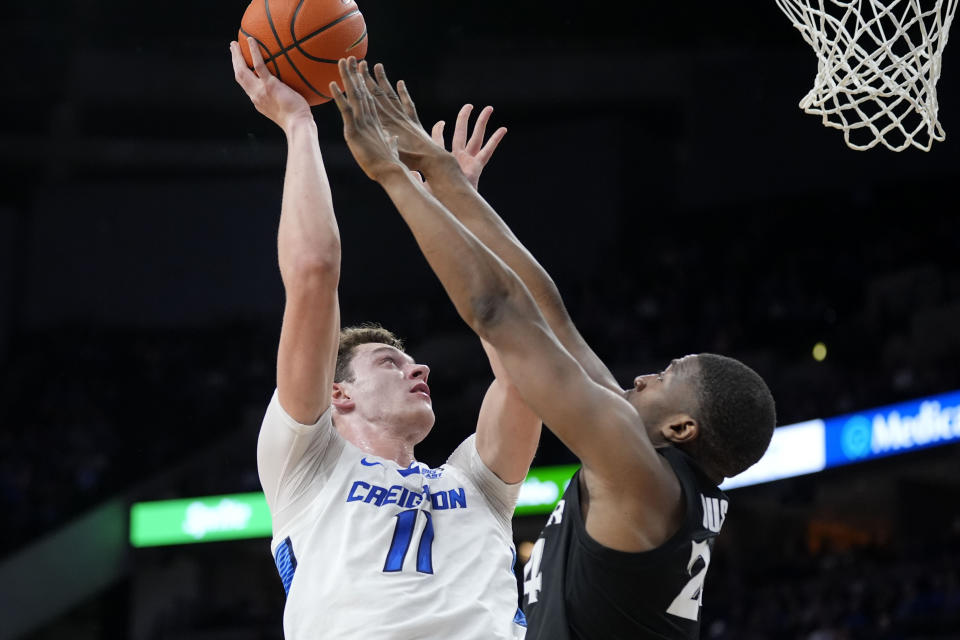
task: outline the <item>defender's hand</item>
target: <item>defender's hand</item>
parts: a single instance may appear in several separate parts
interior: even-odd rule
[[[404,163],[413,170],[423,171],[430,161],[446,155],[442,147],[438,147],[424,129],[417,114],[415,105],[403,81],[399,81],[395,90],[386,75],[383,65],[379,63],[374,66],[375,79],[365,72],[363,76],[367,89],[373,97],[381,123],[389,134],[397,137],[399,154]]]
[[[286,131],[291,123],[301,118],[313,119],[309,105],[305,98],[271,74],[264,61],[258,46],[254,38],[248,36],[248,44],[254,67],[253,71],[247,66],[238,43],[234,41],[230,43],[233,66],[236,80],[248,95],[257,110]]]
[[[490,136],[485,145],[483,140],[485,133],[486,127],[493,112],[493,106],[486,106],[479,115],[474,126],[473,132],[468,141],[467,136],[469,119],[473,106],[466,103],[458,114],[450,150],[456,159],[465,176],[473,186],[477,189],[480,175],[499,144],[508,131],[504,126],[499,128]],[[438,121],[432,129],[432,138],[437,145],[446,148],[443,140],[444,121]]]
[[[366,69],[366,62],[357,62],[356,57],[339,60],[338,65],[346,94],[332,81],[329,86],[333,98],[341,114],[344,124],[344,136],[348,146],[359,165],[371,179],[378,181],[400,169],[404,171],[398,155],[396,138],[384,131],[377,114],[376,102],[367,87],[364,76],[368,76]]]

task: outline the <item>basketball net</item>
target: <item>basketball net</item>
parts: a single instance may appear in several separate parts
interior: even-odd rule
[[[939,122],[936,85],[941,73],[941,58],[959,0],[775,0],[818,56],[818,71],[813,87],[798,104],[804,112],[821,116],[823,125],[843,130],[847,146],[856,150],[868,150],[879,143],[896,152],[912,146],[929,152],[933,141],[944,141],[945,134]]]

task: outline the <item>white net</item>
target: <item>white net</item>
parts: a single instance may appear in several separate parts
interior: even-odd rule
[[[820,115],[824,125],[842,130],[848,146],[856,150],[870,149],[879,143],[896,152],[911,146],[928,151],[934,141],[944,141],[945,134],[939,122],[936,85],[941,73],[941,61],[958,0],[775,0],[819,57],[818,71],[813,87],[798,104],[806,113]]]

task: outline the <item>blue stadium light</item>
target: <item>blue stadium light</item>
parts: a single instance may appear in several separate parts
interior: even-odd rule
[[[752,485],[815,472],[828,468],[960,441],[960,390],[843,415],[831,418],[784,426],[776,429],[769,449],[762,459],[752,467],[741,474],[724,482],[720,488],[727,489]]]

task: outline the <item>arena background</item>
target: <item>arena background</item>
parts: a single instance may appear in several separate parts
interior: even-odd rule
[[[285,153],[281,130],[256,113],[233,78],[227,48],[247,4],[243,0],[155,5],[105,0],[6,5],[2,19],[7,53],[0,90],[0,560],[0,638],[191,640],[280,638],[283,595],[265,539],[133,551],[122,537],[96,533],[97,517],[122,517],[132,501],[257,490],[254,438],[272,388],[283,297],[274,248]],[[361,1],[370,34],[369,60],[385,62],[393,79],[406,78],[425,122],[453,118],[462,102],[495,105],[494,123],[511,129],[481,181],[481,190],[557,280],[576,323],[623,383],[684,353],[713,350],[743,359],[769,380],[782,425],[960,389],[960,224],[953,199],[960,174],[960,54],[948,45],[939,89],[946,140],[928,152],[849,151],[838,134],[796,107],[815,77],[816,58],[772,1],[744,3],[398,2]],[[960,445],[954,444],[731,492],[732,507],[706,580],[703,638],[960,638]],[[352,164],[333,105],[315,108],[343,240],[341,299],[344,324],[376,319],[406,337],[411,354],[430,365],[437,425],[417,456],[436,466],[470,430],[490,375],[476,340],[454,312],[386,197]],[[572,456],[546,433],[535,465],[571,462]],[[517,518],[517,542],[534,539],[543,518]],[[84,521],[95,523],[81,539],[68,533]],[[820,363],[810,353],[821,340],[829,351]]]

